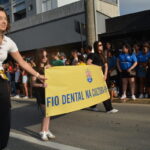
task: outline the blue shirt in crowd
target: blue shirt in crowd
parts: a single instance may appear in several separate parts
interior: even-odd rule
[[[116,67],[116,64],[117,60],[116,56],[111,56],[113,57],[108,58],[108,69],[110,70]]]
[[[148,60],[150,57],[150,52],[149,52],[145,54],[142,53],[144,52],[140,52],[137,56],[138,63],[139,62],[144,63],[148,62]]]
[[[118,58],[120,62],[120,66],[122,70],[128,70],[136,61],[137,63],[137,59],[135,54],[133,53],[134,54],[129,54],[121,53]]]

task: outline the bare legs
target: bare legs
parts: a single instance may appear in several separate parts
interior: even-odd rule
[[[122,85],[123,95],[126,95],[126,93],[128,82],[128,78],[123,78],[122,81]]]
[[[122,80],[122,84],[123,94],[121,98],[121,99],[125,99],[126,97],[126,93],[128,84],[129,82],[131,94],[132,95],[132,99],[135,99],[135,95],[134,97],[135,91],[135,78],[123,78]]]
[[[47,131],[46,132],[49,130],[50,121],[50,117],[45,117],[44,115],[44,117],[41,124],[41,132]],[[41,105],[41,107],[44,111],[45,113],[45,105]]]
[[[129,80],[128,78],[131,90],[131,95],[134,95],[135,93],[135,78],[129,78]]]
[[[49,129],[50,123],[50,117],[46,117],[44,116],[42,120],[41,126],[41,130],[40,135],[41,133],[41,139],[45,141],[46,141],[50,138],[55,138],[55,135],[52,134]],[[41,105],[41,107],[44,111],[45,113],[45,105]]]
[[[144,78],[139,78],[139,87],[140,85],[139,90],[140,94],[140,98],[142,98],[142,94],[143,95],[145,91],[144,90],[144,84],[146,79]]]

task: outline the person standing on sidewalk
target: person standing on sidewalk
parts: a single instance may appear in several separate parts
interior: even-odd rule
[[[22,98],[27,99],[28,99],[29,92],[28,89],[28,74],[24,69],[22,72],[22,79],[23,89],[24,97]]]
[[[108,71],[108,65],[106,60],[103,54],[103,46],[101,41],[98,41],[94,42],[94,49],[95,53],[91,53],[88,55],[87,62],[88,65],[93,65],[91,64],[97,65],[102,67],[102,70],[104,74],[104,79],[106,82]],[[109,99],[103,102],[106,112],[110,113],[114,113],[118,112],[118,110],[113,108],[112,105],[111,100]],[[99,111],[96,106],[98,105],[95,105],[89,108],[94,111]]]
[[[126,102],[127,94],[127,87],[129,82],[130,85],[131,97],[134,101],[136,99],[135,94],[135,80],[136,72],[135,68],[137,65],[137,60],[136,56],[133,52],[129,44],[124,44],[122,49],[122,53],[118,56],[117,61],[117,66],[120,73],[120,74],[122,81],[122,91],[123,89],[121,99],[124,102]]]
[[[47,141],[50,137],[50,139],[55,138],[55,137],[49,129],[50,121],[50,117],[46,117],[45,114],[46,114],[45,105],[45,89],[47,86],[48,85],[40,81],[37,77],[33,76],[32,79],[32,85],[34,88],[34,94],[37,100],[37,103],[40,108],[41,108],[43,116],[41,127],[41,131],[40,132],[41,138],[43,141]],[[43,49],[39,50],[38,50],[36,58],[36,67],[35,69],[39,72],[44,75],[44,69],[46,69],[50,67],[50,64],[49,63],[47,51]]]
[[[0,8],[0,150],[4,149],[7,145],[9,137],[10,127],[10,119],[11,109],[10,96],[10,92],[9,88],[8,79],[4,72],[3,63],[7,58],[8,54],[9,53],[12,57],[15,61],[16,60],[21,67],[34,76],[35,76],[44,82],[45,78],[43,75],[41,75],[25,62],[20,54],[16,45],[13,41],[13,40],[6,36],[5,37],[5,32],[8,31],[8,30],[10,26],[9,19],[5,10],[1,7]]]
[[[15,81],[16,93],[14,94],[17,94],[13,97],[16,98],[20,98],[20,88],[21,80],[20,82],[21,78],[20,80],[21,76],[21,72],[20,67],[18,63],[15,64],[15,70],[14,68],[15,72]]]
[[[146,86],[145,86],[147,82],[146,78],[148,65],[148,61],[150,57],[150,53],[149,49],[150,47],[148,43],[144,43],[146,44],[143,44],[142,50],[137,56],[138,65],[137,66],[137,76],[139,83],[139,95],[140,93],[139,98],[143,99],[141,98],[148,98],[148,95],[146,90]]]

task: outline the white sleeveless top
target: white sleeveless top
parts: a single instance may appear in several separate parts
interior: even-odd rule
[[[8,53],[14,52],[18,51],[18,49],[16,45],[12,39],[4,35],[3,40],[1,45],[0,43],[0,70],[3,70],[2,63],[7,59]]]

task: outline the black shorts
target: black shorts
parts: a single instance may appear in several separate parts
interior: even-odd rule
[[[149,88],[150,88],[150,79],[147,79],[146,82],[146,87]]]
[[[123,78],[131,78],[135,77],[135,75],[131,75],[128,71],[124,70],[120,73],[120,77]]]
[[[10,111],[11,106],[10,103],[10,93],[9,89],[10,89],[8,85],[8,81],[0,78],[0,149],[2,149],[6,147],[8,142],[10,129],[10,112],[11,110]]]
[[[150,88],[150,67],[147,71],[146,78],[146,87],[149,88]]]
[[[15,84],[16,90],[20,90],[20,84],[22,83],[18,82],[15,82]]]
[[[34,88],[34,96],[36,97],[38,105],[42,104],[45,105],[45,88],[37,87],[39,88]]]

